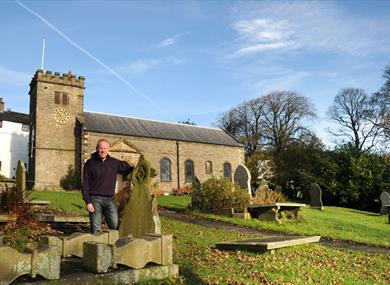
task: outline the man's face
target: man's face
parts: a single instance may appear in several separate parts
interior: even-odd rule
[[[101,142],[100,142],[97,148],[97,152],[98,152],[100,158],[104,160],[105,159],[106,159],[109,149],[109,144],[107,142],[103,141]]]

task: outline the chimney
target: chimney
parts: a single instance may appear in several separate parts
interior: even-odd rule
[[[0,97],[0,113],[3,113],[4,111],[4,102],[2,97]]]

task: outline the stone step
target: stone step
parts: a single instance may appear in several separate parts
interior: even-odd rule
[[[177,278],[179,275],[179,268],[178,264],[164,265],[166,266],[148,264],[145,268],[139,269],[120,268],[116,269],[112,269],[108,272],[99,274],[88,272],[83,269],[83,262],[81,258],[63,259],[61,266],[61,274],[60,279],[55,281],[51,280],[42,280],[32,279],[27,276],[22,277],[12,284],[25,285],[51,285],[55,284],[68,285],[80,285],[115,284],[134,284],[132,283],[153,279]]]
[[[220,249],[233,250],[239,250],[262,251],[273,250],[275,249],[292,246],[311,243],[319,242],[321,236],[291,236],[281,235],[279,236],[269,236],[265,237],[246,240],[233,241],[223,242],[216,243],[216,247]]]

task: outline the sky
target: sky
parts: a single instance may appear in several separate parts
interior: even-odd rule
[[[382,77],[385,67],[390,64],[390,1],[182,1],[3,1],[0,4],[0,95],[5,101],[5,107],[17,112],[29,113],[29,83],[36,70],[42,67],[43,42],[45,41],[43,69],[54,72],[67,73],[70,69],[74,75],[86,77],[84,109],[88,111],[173,122],[189,120],[201,126],[214,127],[221,114],[244,102],[276,90],[293,90],[308,98],[315,108],[318,115],[317,119],[306,122],[326,144],[331,144],[332,138],[327,132],[332,123],[325,115],[339,89],[349,87],[362,88],[369,94],[378,90],[385,81]]]

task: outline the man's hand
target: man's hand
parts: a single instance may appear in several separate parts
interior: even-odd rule
[[[87,211],[91,213],[95,211],[94,207],[92,203],[89,203],[86,205]]]

